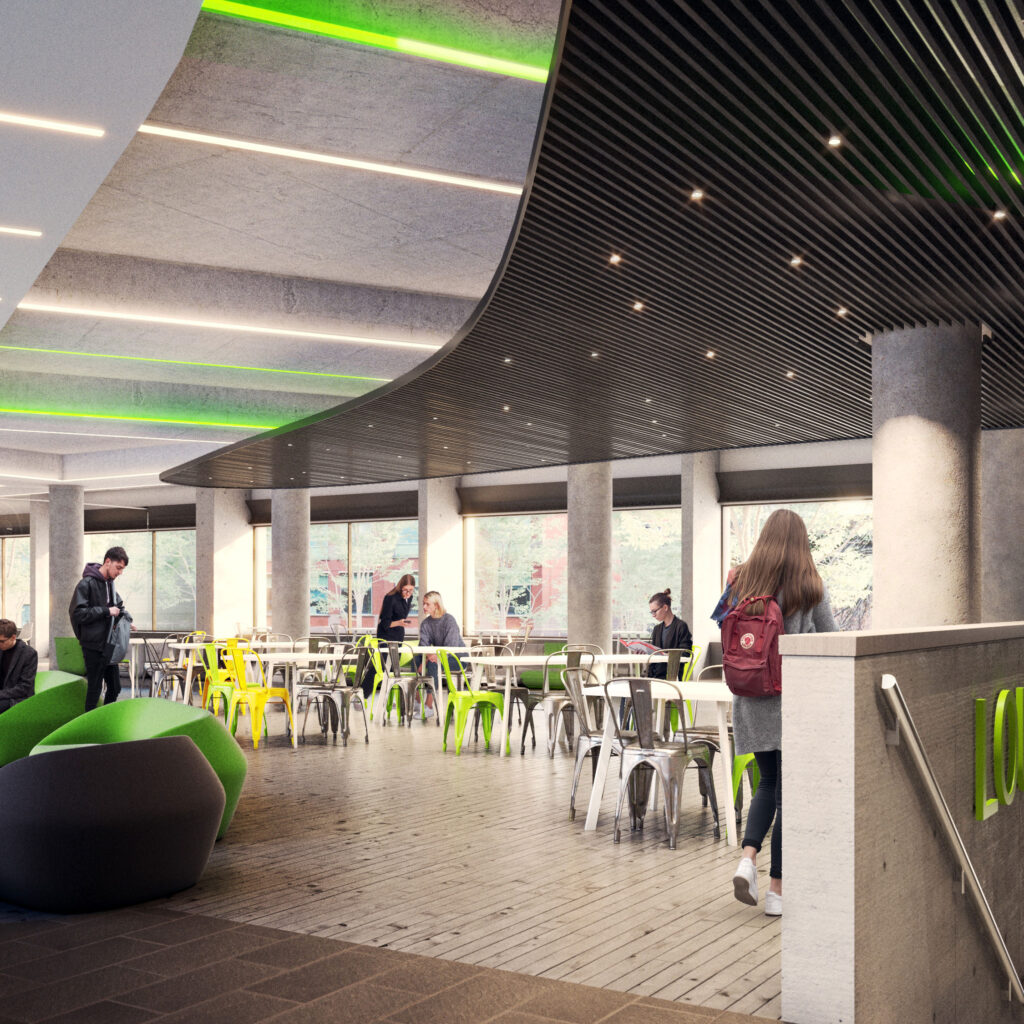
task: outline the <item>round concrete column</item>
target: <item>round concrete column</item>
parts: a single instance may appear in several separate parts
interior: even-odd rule
[[[81,577],[84,565],[84,488],[78,485],[54,484],[49,487],[49,585],[50,595],[49,618],[49,638],[73,636],[68,611],[74,589]]]
[[[310,498],[308,489],[293,490],[276,490],[272,492],[271,521],[272,606],[271,615],[274,632],[287,633],[294,638],[308,635],[310,631]]]
[[[937,625],[976,622],[980,616],[980,380],[982,329],[979,325],[934,325],[873,335],[873,426],[874,586],[872,626],[876,628]]]
[[[569,644],[584,643],[599,645],[607,654],[612,650],[611,574],[612,522],[612,472],[610,463],[596,463],[568,467],[568,590],[567,599]]]

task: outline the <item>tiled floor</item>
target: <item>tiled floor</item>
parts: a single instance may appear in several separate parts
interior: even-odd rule
[[[278,1024],[362,1024],[388,1020],[397,1024],[546,1024],[710,1024],[753,1024],[764,1019],[743,1015],[340,941],[148,906],[109,913],[63,918],[41,918],[0,925],[0,1023],[137,1024],[149,1021],[214,1024],[272,1021]]]

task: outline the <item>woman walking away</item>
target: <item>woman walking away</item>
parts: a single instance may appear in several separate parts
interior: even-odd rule
[[[409,616],[415,585],[415,578],[410,574],[404,574],[393,588],[384,595],[375,635],[381,640],[403,642],[405,637],[405,627],[413,625]],[[374,667],[371,660],[367,665],[361,684],[365,696],[369,697],[373,686]],[[387,663],[388,649],[384,644],[379,647],[382,667]]]
[[[784,627],[787,634],[835,631],[836,627],[825,588],[812,558],[805,524],[799,515],[784,508],[771,513],[748,559],[730,574],[729,605],[757,596],[773,594],[784,617]],[[733,696],[733,726],[736,754],[754,753],[761,780],[752,801],[742,842],[743,856],[733,878],[735,897],[752,906],[758,903],[756,858],[771,827],[770,885],[765,902],[765,914],[780,917],[782,910],[781,695],[760,697]],[[760,614],[761,601],[750,607],[750,614]]]

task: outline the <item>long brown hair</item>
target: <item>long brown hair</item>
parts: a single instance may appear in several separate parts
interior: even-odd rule
[[[411,574],[404,574],[393,588],[386,593],[389,595],[400,595],[402,588],[408,585],[415,586],[415,577]]]
[[[732,587],[732,596],[741,601],[753,596],[776,594],[785,615],[814,608],[824,597],[824,585],[815,565],[810,549],[806,527],[801,517],[789,509],[778,509],[769,516],[747,560],[737,568]],[[759,614],[763,609],[763,602],[757,602],[749,607],[750,614]]]

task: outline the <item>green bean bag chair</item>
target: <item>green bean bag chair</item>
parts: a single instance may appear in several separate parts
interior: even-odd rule
[[[56,637],[53,642],[56,666],[60,670],[85,677],[86,672],[84,655],[77,637]]]
[[[71,674],[57,671],[36,673],[36,693],[14,705],[0,715],[0,767],[29,755],[35,745],[55,730],[83,714],[86,695],[86,680]]]
[[[31,753],[35,755],[61,748],[139,740],[179,735],[188,736],[204,755],[217,775],[225,791],[225,806],[217,838],[221,838],[228,829],[239,799],[247,770],[246,760],[236,741],[220,721],[205,710],[158,698],[138,698],[101,706],[60,727],[38,742]]]

